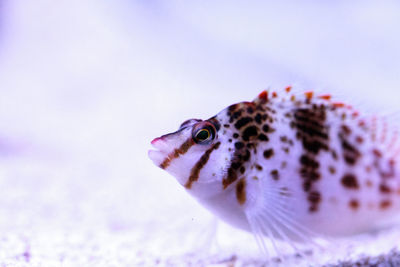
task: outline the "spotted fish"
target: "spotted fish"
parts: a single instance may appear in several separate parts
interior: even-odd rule
[[[307,241],[314,236],[341,236],[368,231],[397,220],[400,213],[400,150],[399,133],[383,119],[376,117],[363,117],[352,107],[340,102],[334,102],[330,95],[317,95],[312,92],[293,94],[290,86],[280,93],[264,91],[254,101],[233,104],[208,120],[191,119],[184,122],[177,131],[154,139],[151,143],[155,149],[149,151],[149,157],[158,166],[173,175],[189,193],[221,219],[234,226],[253,233],[257,240],[263,240],[264,236],[289,241]]]

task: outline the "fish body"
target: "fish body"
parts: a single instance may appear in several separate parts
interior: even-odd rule
[[[152,143],[156,150],[149,151],[149,156],[156,165],[175,176],[180,184],[203,205],[229,224],[251,232],[260,238],[264,236],[286,240],[306,241],[312,236],[342,236],[370,230],[397,220],[400,213],[400,145],[398,132],[382,119],[363,117],[350,106],[333,101],[329,95],[315,95],[311,92],[294,96],[289,86],[280,94],[264,91],[253,101],[233,104],[208,120],[193,119],[184,122],[176,132],[154,139]]]

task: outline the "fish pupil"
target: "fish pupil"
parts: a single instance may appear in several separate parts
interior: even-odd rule
[[[210,133],[208,129],[202,129],[198,131],[195,137],[196,137],[197,141],[204,141],[208,139],[209,137],[210,139]]]

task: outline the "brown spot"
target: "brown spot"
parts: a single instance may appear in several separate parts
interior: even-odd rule
[[[332,157],[334,160],[338,160],[338,156],[336,151],[334,150],[332,150],[331,153]]]
[[[366,183],[367,188],[368,187],[372,187],[373,185],[372,181],[371,180],[367,180]]]
[[[314,158],[305,154],[300,157],[301,168],[300,171],[301,177],[305,179],[307,181],[313,182],[319,180],[320,176],[320,173],[318,172],[319,164]]]
[[[308,200],[313,203],[319,203],[321,200],[321,196],[319,192],[315,191],[311,192],[310,192],[308,196]]]
[[[241,174],[244,174],[245,170],[246,170],[244,166],[241,166],[239,170]]]
[[[352,199],[351,201],[350,199],[349,205],[351,209],[356,210],[358,209],[360,205],[358,201],[359,200]]]
[[[242,110],[238,109],[240,110],[234,112],[231,117],[230,119],[230,123],[232,120],[232,122],[240,117],[242,113]]]
[[[262,129],[265,133],[269,133],[271,129],[269,125],[267,124],[265,124]]]
[[[302,140],[303,145],[304,149],[310,152],[317,154],[321,150],[327,150],[328,148],[327,144],[328,138],[328,129],[325,124],[326,114],[325,110],[317,107],[315,108],[297,109],[294,114],[294,124],[298,131],[297,133],[297,137]]]
[[[310,203],[309,211],[312,212],[316,212],[320,203],[322,198],[320,193],[316,191],[313,191],[309,193],[307,198]]]
[[[228,107],[228,112],[234,112],[235,111],[239,108],[240,104],[238,103],[236,104],[234,104]]]
[[[327,145],[318,140],[309,140],[306,138],[304,138],[303,141],[303,147],[310,152],[314,154],[318,154],[321,149],[327,150],[328,149]]]
[[[385,184],[380,184],[379,189],[381,193],[388,194],[392,192],[391,188]]]
[[[351,114],[353,118],[355,118],[359,117],[360,113],[359,115],[359,112],[355,111]]]
[[[234,124],[236,125],[234,125],[236,129],[240,129],[241,128],[247,124],[253,121],[254,120],[250,117],[245,117],[240,119]]]
[[[356,177],[352,174],[347,174],[345,175],[344,175],[341,181],[342,185],[347,188],[350,189],[358,189],[359,187],[359,185]]]
[[[254,116],[254,121],[255,119],[256,123],[261,124],[262,122],[262,115],[259,113],[257,113],[255,117]]]
[[[380,202],[380,207],[383,211],[384,210],[388,208],[392,205],[392,202],[389,200],[384,200]]]
[[[278,170],[275,169],[270,172],[270,173],[273,179],[275,180],[279,180],[279,174]]]
[[[232,168],[235,170],[237,170],[242,166],[240,162],[232,162],[231,167]]]
[[[263,170],[262,166],[261,166],[258,164],[256,164],[255,167],[258,171],[262,171]]]
[[[355,146],[354,146],[348,141],[347,136],[345,133],[341,132],[339,134],[339,138],[341,142],[343,156],[345,160],[345,162],[349,165],[355,165],[357,161],[360,157],[361,155],[359,151],[357,150]]]
[[[372,167],[370,166],[366,166],[365,169],[367,173],[370,173],[372,171]]]
[[[361,144],[365,141],[364,140],[361,136],[357,136],[356,138],[356,142],[360,144]]]
[[[267,137],[266,135],[261,133],[261,134],[258,135],[258,139],[261,141],[269,141],[268,135]]]
[[[331,166],[329,166],[328,169],[331,174],[335,174],[336,172],[336,171],[335,167]]]
[[[191,138],[190,138],[183,143],[182,143],[180,147],[176,149],[166,157],[162,163],[160,164],[160,168],[165,169],[169,166],[172,160],[179,157],[180,155],[184,155],[194,143],[193,139]]]
[[[382,152],[377,149],[373,149],[373,154],[376,156],[374,157],[382,158]]]
[[[250,154],[249,150],[245,150],[245,153],[243,157],[242,158],[244,162],[245,162],[249,161],[250,157],[251,154]]]
[[[241,178],[236,185],[236,197],[240,205],[243,205],[245,203],[246,199],[246,182],[244,178]]]
[[[343,125],[341,126],[342,132],[346,135],[350,135],[351,134],[351,130],[347,125]]]
[[[243,148],[245,146],[244,143],[239,141],[240,142],[236,142],[235,144],[235,148],[239,150]]]
[[[274,150],[272,148],[270,149],[265,150],[263,154],[266,159],[270,159],[274,154]]]
[[[186,188],[189,189],[191,188],[193,182],[194,182],[198,180],[201,169],[206,165],[212,152],[217,149],[218,149],[221,143],[219,142],[217,143],[216,143],[204,153],[198,161],[191,170],[191,173],[188,180],[185,185]]]
[[[307,180],[305,182],[304,180],[303,186],[303,190],[306,192],[310,191],[312,185],[311,181]]]
[[[243,132],[242,137],[244,141],[249,141],[251,137],[256,136],[257,136],[258,132],[257,128],[254,126],[250,126],[246,128]]]

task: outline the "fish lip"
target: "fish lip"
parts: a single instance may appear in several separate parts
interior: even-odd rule
[[[154,138],[151,142],[151,145],[155,146],[157,142],[161,139],[163,138],[161,137],[156,137],[158,138]]]
[[[162,137],[158,137],[152,140],[151,143],[153,149],[149,149],[148,152],[148,157],[153,161],[154,165],[155,163],[158,167],[168,155],[168,147],[167,143],[163,137],[162,135]]]
[[[171,153],[171,145],[167,140],[164,135],[156,138],[151,141],[151,144],[154,149],[161,152],[165,154],[168,154],[170,151]]]

